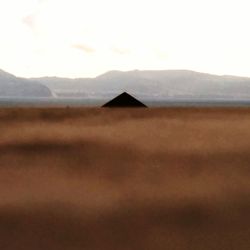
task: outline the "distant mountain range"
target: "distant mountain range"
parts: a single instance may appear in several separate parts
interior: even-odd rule
[[[149,99],[184,98],[207,99],[246,99],[250,98],[250,78],[230,76],[221,76],[208,74],[185,70],[143,71],[136,70],[127,72],[117,71],[111,71],[99,76],[95,78],[83,78],[73,79],[50,77],[31,79],[45,85],[58,96],[93,97],[111,97],[125,91],[143,99]]]
[[[14,97],[18,97],[22,98],[29,97],[35,98],[36,97],[52,97],[52,91],[46,86],[42,84],[35,82],[35,84],[32,80],[21,78],[19,78],[6,72],[2,70],[0,70],[0,97],[8,98]]]
[[[221,76],[208,74],[185,70],[177,70],[143,71],[135,70],[126,72],[118,71],[111,71],[99,76],[95,78],[81,78],[73,79],[53,77],[31,78],[28,79],[16,77],[3,71],[0,71],[0,97],[12,96],[27,97],[52,97],[82,98],[89,99],[94,98],[106,100],[120,93],[125,91],[143,100],[193,99],[198,100],[250,100],[250,78],[245,77],[227,76]]]

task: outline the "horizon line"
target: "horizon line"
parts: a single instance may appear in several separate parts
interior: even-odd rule
[[[194,73],[210,75],[214,76],[225,77],[233,77],[246,78],[250,78],[250,76],[237,75],[229,74],[221,74],[206,72],[198,71],[190,69],[141,69],[121,70],[111,70],[105,71],[105,72],[92,77],[86,77],[82,76],[78,77],[72,77],[52,75],[48,75],[31,77],[25,77],[16,75],[12,73],[8,73],[10,72],[5,70],[0,69],[0,71],[18,78],[29,79],[49,78],[69,79],[75,80],[76,79],[94,79],[106,74],[113,72],[119,72],[123,73],[134,72],[138,71],[139,72],[152,71],[156,72],[168,71],[180,71],[184,72],[184,71],[188,72],[192,72]]]

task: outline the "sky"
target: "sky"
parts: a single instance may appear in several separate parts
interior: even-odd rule
[[[249,30],[250,18],[249,12],[250,6],[250,0],[93,0],[0,0],[0,69],[22,77],[58,76],[65,77],[94,77],[110,70],[138,70],[186,69],[216,74],[222,74],[245,76],[250,76],[250,34]]]

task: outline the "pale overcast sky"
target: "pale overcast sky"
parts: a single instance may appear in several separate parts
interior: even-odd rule
[[[225,74],[250,76],[250,0],[0,0],[0,68],[16,75],[25,77],[42,76],[90,77],[99,75],[109,70],[158,69],[187,69],[218,74]]]

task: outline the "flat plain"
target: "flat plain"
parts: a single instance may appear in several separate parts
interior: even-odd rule
[[[162,108],[140,109],[70,108],[2,108],[0,115],[0,249],[9,250],[131,250],[137,249],[172,250],[246,250],[250,248],[250,108]]]

